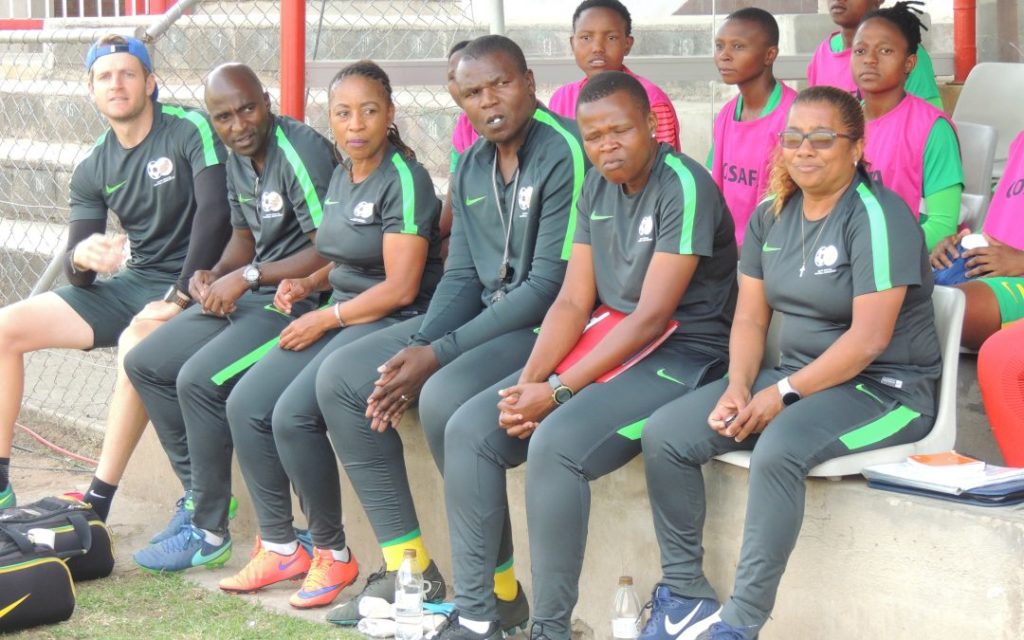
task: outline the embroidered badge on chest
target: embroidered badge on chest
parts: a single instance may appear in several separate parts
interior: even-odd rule
[[[834,266],[838,260],[839,254],[838,249],[833,245],[822,245],[816,252],[814,258],[815,266],[819,268],[815,271],[814,275],[823,275],[836,272]]]
[[[639,224],[638,231],[640,235],[638,242],[648,242],[652,241],[652,233],[654,229],[654,223],[653,216],[649,215],[645,215],[641,220]]]
[[[262,219],[275,218],[283,216],[284,200],[278,192],[272,191],[270,192],[264,192],[260,198]]]
[[[365,224],[371,221],[374,216],[374,203],[366,201],[360,202],[354,207],[352,221],[361,224]]]
[[[519,217],[523,218],[528,217],[531,203],[534,191],[534,187],[530,186],[526,186],[519,189],[517,201],[520,212]]]
[[[174,179],[174,165],[170,158],[166,157],[161,157],[151,161],[147,165],[147,174],[153,181],[154,187],[165,183]]]

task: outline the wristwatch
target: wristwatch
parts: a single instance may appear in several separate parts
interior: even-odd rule
[[[183,310],[188,308],[193,301],[191,297],[179,291],[176,285],[171,285],[162,300],[168,303],[174,304]]]
[[[802,397],[798,391],[790,384],[788,376],[778,381],[777,386],[785,406],[789,406],[799,401]]]
[[[260,286],[261,272],[258,264],[254,263],[245,267],[242,273],[243,280],[248,284],[250,291],[257,292]]]
[[[560,406],[569,401],[574,395],[574,391],[570,388],[562,383],[558,375],[553,373],[548,379],[548,383],[552,388],[552,398],[555,404]]]

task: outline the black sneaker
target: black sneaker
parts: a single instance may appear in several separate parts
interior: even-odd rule
[[[361,617],[359,613],[359,601],[364,598],[379,598],[390,604],[394,603],[396,571],[387,572],[383,567],[376,572],[370,575],[362,591],[358,596],[331,609],[325,617],[328,622],[344,626],[355,626]],[[427,588],[424,594],[424,602],[436,603],[443,601],[446,595],[446,588],[444,580],[435,563],[431,561],[423,574],[424,582]]]
[[[520,631],[526,631],[529,621],[529,603],[521,584],[517,581],[517,595],[512,601],[497,599],[497,612],[501,629],[506,636],[511,636]]]
[[[453,611],[437,630],[437,635],[433,636],[434,640],[503,640],[504,636],[498,622],[492,622],[485,633],[481,634],[475,632],[461,625],[459,621],[459,616],[457,611]]]

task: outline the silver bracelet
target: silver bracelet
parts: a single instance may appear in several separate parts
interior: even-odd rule
[[[335,303],[333,311],[336,319],[340,328],[346,327],[346,323],[344,321],[341,317],[340,313],[340,309],[341,303]]]

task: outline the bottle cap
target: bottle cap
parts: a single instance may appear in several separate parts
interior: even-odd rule
[[[417,555],[416,549],[404,549],[404,553],[403,557],[407,559],[415,559]]]
[[[619,580],[618,582],[619,586],[633,586],[633,580],[632,576],[620,576]]]

